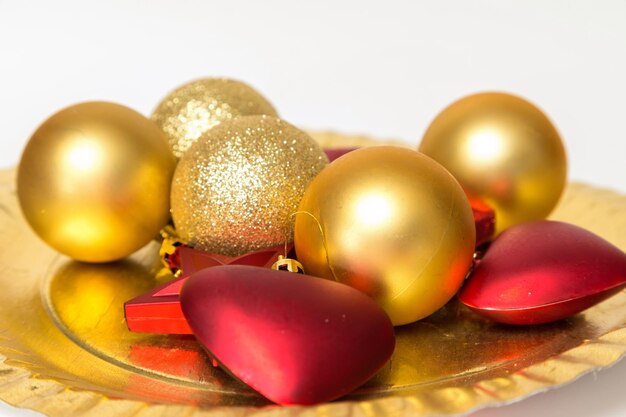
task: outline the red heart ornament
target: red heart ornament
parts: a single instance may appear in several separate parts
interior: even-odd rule
[[[513,324],[536,324],[560,320],[584,310],[620,291],[626,285],[626,255],[618,248],[593,233],[574,225],[552,221],[536,221],[511,227],[502,233],[492,244],[485,255],[478,263],[459,295],[460,301],[481,315],[499,322]]]
[[[236,377],[272,401],[281,404],[313,404],[332,400],[350,392],[371,378],[390,358],[395,346],[394,332],[390,319],[374,301],[359,291],[339,283],[304,275],[247,266],[219,266],[200,271],[192,275],[183,286],[181,294],[182,310],[197,339],[220,364]]]
[[[282,245],[262,249],[236,257],[229,257],[197,250],[184,245],[177,247],[173,255],[175,261],[170,265],[182,271],[182,278],[176,279],[127,301],[124,305],[124,312],[127,325],[130,331],[170,334],[188,334],[192,333],[182,313],[179,296],[181,288],[188,276],[199,270],[220,265],[242,265],[261,266],[269,268],[276,262],[281,254],[290,252],[293,248],[293,243],[286,246]]]

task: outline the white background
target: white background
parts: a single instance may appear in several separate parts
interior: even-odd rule
[[[570,162],[570,178],[626,192],[626,49],[626,1],[417,1],[318,1],[299,4],[287,1],[114,1],[102,2],[57,0],[36,2],[0,0],[0,167],[14,167],[31,132],[51,113],[75,102],[98,99],[120,102],[148,115],[163,95],[179,84],[198,77],[220,75],[245,80],[267,96],[286,120],[305,128],[369,134],[383,138],[400,138],[416,145],[431,119],[446,105],[467,94],[487,90],[504,90],[524,96],[542,108],[553,120],[564,138]],[[477,416],[502,416],[553,415],[609,417],[626,415],[626,361],[613,368],[584,378],[570,386],[539,395],[509,407],[478,412]],[[32,414],[0,404],[0,415],[23,416]]]

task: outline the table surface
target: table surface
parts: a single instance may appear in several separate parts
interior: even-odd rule
[[[99,99],[120,102],[148,115],[167,92],[186,81],[205,76],[225,76],[247,81],[270,99],[284,119],[304,128],[367,134],[383,138],[399,138],[415,146],[435,114],[455,100],[476,91],[508,91],[530,99],[549,115],[562,135],[568,154],[570,179],[626,192],[626,169],[622,159],[626,152],[626,108],[622,103],[626,93],[626,2],[618,0],[601,2],[535,0],[522,3],[510,1],[367,2],[350,0],[341,3],[324,0],[304,5],[286,1],[247,3],[242,0],[226,2],[186,1],[113,1],[90,4],[82,1],[22,2],[0,0],[0,142],[0,168],[15,166],[24,145],[35,128],[54,111],[76,102]],[[587,375],[573,383],[507,406],[479,411],[475,417],[524,416],[533,414],[606,417],[626,415],[622,384],[626,377],[626,360],[608,369]],[[13,417],[41,415],[0,403],[0,415]]]

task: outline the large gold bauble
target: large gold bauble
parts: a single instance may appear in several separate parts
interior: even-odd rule
[[[559,134],[546,115],[528,101],[509,94],[499,93],[482,93],[466,97],[454,103],[440,113],[431,124],[425,134],[419,149],[446,167],[456,178],[471,198],[477,198],[486,202],[494,208],[496,213],[496,234],[512,225],[528,221],[545,218],[556,205],[565,186],[567,168],[565,151]]]
[[[410,323],[429,315],[445,304],[459,289],[472,262],[475,240],[475,229],[472,211],[466,196],[456,180],[440,165],[423,154],[409,149],[385,146],[365,148],[351,152],[333,162],[316,177],[307,190],[300,204],[296,221],[294,238],[297,256],[308,274],[336,280],[361,290],[375,299],[387,312],[395,325]]]
[[[223,121],[246,115],[263,115],[278,116],[271,103],[255,90],[243,82],[221,78],[206,78],[187,83],[177,88],[162,100],[152,114],[152,119],[165,133],[172,151],[177,158],[181,157],[193,143],[206,131]]]
[[[281,244],[292,237],[293,215],[308,184],[329,161],[317,143],[305,133],[286,122],[271,116],[246,116],[222,123],[206,133],[180,159],[173,178],[171,197],[171,210],[176,229],[181,238],[200,249],[229,256],[234,256],[258,249]]]
[[[40,126],[30,139],[22,155],[17,174],[17,192],[24,215],[36,233],[53,248],[75,259],[90,262],[106,262],[123,258],[148,243],[168,221],[170,183],[176,162],[169,149],[164,135],[156,125],[135,111],[121,105],[104,102],[89,102],[72,106],[53,115]]]

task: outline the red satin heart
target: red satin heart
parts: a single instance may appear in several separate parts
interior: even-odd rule
[[[286,246],[282,245],[262,249],[236,257],[229,257],[197,250],[184,245],[177,247],[173,257],[176,263],[172,263],[173,267],[181,270],[182,278],[176,279],[127,301],[124,306],[124,312],[127,325],[130,331],[172,334],[191,334],[191,330],[188,325],[181,310],[179,297],[181,288],[187,277],[198,270],[219,265],[242,265],[259,266],[270,268],[278,259],[280,255],[293,250],[293,243]]]
[[[459,295],[460,301],[478,313],[495,321],[512,324],[531,324],[544,323],[562,319],[582,311],[620,291],[626,284],[626,255],[619,249],[598,236],[582,228],[566,223],[551,221],[536,221],[515,226],[506,230],[493,242],[483,259],[479,261]]]
[[[304,275],[247,266],[219,266],[200,271],[192,275],[184,285],[181,294],[181,304],[184,314],[196,337],[216,360],[235,376],[272,401],[281,404],[313,404],[332,400],[348,393],[370,379],[389,359],[395,346],[394,331],[390,320],[381,308],[371,299],[357,290],[339,283]]]

